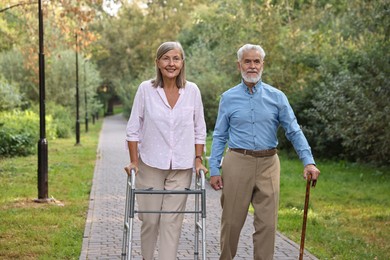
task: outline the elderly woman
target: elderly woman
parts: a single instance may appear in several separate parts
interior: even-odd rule
[[[151,188],[161,190],[183,190],[190,187],[194,167],[197,173],[202,169],[206,174],[207,170],[202,163],[202,155],[206,138],[206,127],[200,90],[195,83],[186,80],[185,69],[185,56],[182,46],[177,42],[164,42],[157,50],[155,63],[156,71],[156,78],[141,83],[135,96],[131,113],[126,130],[126,138],[128,145],[130,157],[130,164],[124,168],[130,174],[130,169],[135,169],[137,174],[136,188]],[[141,248],[143,259],[152,260],[159,235],[158,255],[160,260],[172,260],[176,259],[178,245],[184,214],[144,214],[140,213],[139,217],[142,222],[141,229]],[[154,195],[138,195],[137,199],[139,210],[185,211],[187,196],[183,195]]]

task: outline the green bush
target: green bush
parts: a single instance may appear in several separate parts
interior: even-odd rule
[[[4,112],[0,113],[0,156],[4,157],[19,156],[24,156],[32,154],[36,151],[37,143],[39,139],[39,115],[31,111],[18,111],[17,110],[10,112]],[[53,139],[56,137],[56,133],[51,116],[46,116],[46,135],[47,139]]]
[[[69,109],[66,108],[62,106],[56,105],[53,103],[49,103],[47,107],[47,111],[51,111],[49,112],[53,119],[53,124],[55,125],[56,131],[56,136],[59,138],[67,138],[71,136],[72,134],[72,128],[74,124],[74,120],[71,113],[69,113]]]
[[[390,107],[389,103],[390,95],[390,85],[388,80],[389,70],[389,53],[378,51],[388,49],[390,45],[388,42],[371,40],[364,44],[361,48],[339,47],[338,54],[331,58],[322,57],[324,60],[318,70],[322,75],[313,80],[310,85],[300,97],[295,97],[293,104],[298,112],[297,116],[312,147],[315,154],[324,157],[384,165],[390,165]]]
[[[46,115],[50,117],[52,121],[51,122],[52,125],[55,130],[55,136],[58,138],[67,138],[71,136],[72,134],[72,129],[74,129],[74,117],[69,108],[63,106],[53,102],[47,102],[46,105]],[[38,104],[31,106],[31,110],[38,114],[39,112],[39,108]]]
[[[0,111],[12,110],[13,109],[18,107],[22,105],[22,95],[20,95],[19,86],[18,88],[17,84],[8,82],[0,73]]]

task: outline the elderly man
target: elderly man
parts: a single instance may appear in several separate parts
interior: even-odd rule
[[[219,106],[219,110],[214,132],[210,160],[210,184],[216,190],[222,189],[221,202],[222,210],[221,225],[221,260],[229,260],[235,257],[241,230],[246,219],[250,202],[254,207],[254,225],[255,231],[253,235],[254,251],[254,259],[273,259],[276,233],[279,196],[280,170],[280,163],[276,148],[278,144],[277,135],[277,130],[280,124],[284,128],[286,136],[293,145],[304,166],[303,177],[307,178],[310,174],[314,185],[320,173],[315,164],[310,147],[301,129],[285,94],[279,90],[265,83],[261,79],[264,63],[265,51],[258,45],[246,44],[237,51],[237,64],[242,77],[241,83],[222,94]],[[220,164],[227,142],[228,146],[222,165],[222,177],[220,173]]]

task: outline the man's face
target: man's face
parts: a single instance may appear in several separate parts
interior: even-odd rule
[[[245,83],[249,86],[253,86],[259,81],[260,81],[263,69],[263,61],[259,52],[255,50],[251,50],[244,52],[241,61],[238,62],[238,68],[240,71],[243,79]]]

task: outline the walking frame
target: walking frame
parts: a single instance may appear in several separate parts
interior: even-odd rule
[[[194,189],[177,190],[153,190],[153,188],[145,189],[135,189],[136,174],[134,169],[131,169],[131,173],[127,179],[125,213],[122,247],[122,260],[128,260],[132,259],[133,234],[134,216],[137,213],[149,213],[172,214],[178,214],[191,213],[195,214],[194,254],[194,258],[195,260],[199,259],[199,240],[200,242],[199,234],[201,230],[202,254],[202,260],[206,260],[206,232],[205,228],[206,218],[206,203],[205,178],[204,171],[200,169],[199,174],[196,174],[195,187]],[[137,194],[174,194],[195,195],[195,205],[194,210],[184,211],[164,211],[160,210],[154,211],[143,211],[135,209],[135,199]],[[201,215],[201,221],[199,220]]]

